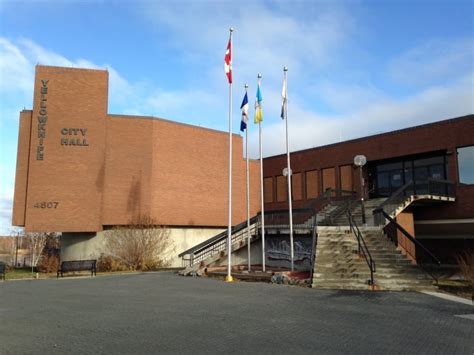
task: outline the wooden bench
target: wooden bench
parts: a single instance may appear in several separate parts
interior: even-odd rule
[[[6,266],[6,264],[2,262],[0,262],[0,281],[1,279],[5,280]]]
[[[80,260],[78,261],[65,261],[61,262],[61,266],[57,272],[58,279],[60,274],[62,278],[63,277],[63,273],[69,272],[82,271],[91,271],[91,276],[95,276],[96,274],[96,260]]]

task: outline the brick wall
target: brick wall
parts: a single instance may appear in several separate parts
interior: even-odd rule
[[[147,117],[107,115],[108,85],[108,71],[36,66],[33,110],[21,113],[13,218],[13,225],[25,226],[27,231],[93,232],[102,230],[103,226],[128,224],[136,214],[148,214],[161,224],[180,226],[226,226],[228,221],[228,133]],[[241,137],[233,134],[233,225],[246,219],[246,171]],[[259,162],[251,161],[251,215],[259,211]]]
[[[354,156],[360,154],[366,155],[368,162],[382,160],[432,152],[438,152],[448,155],[448,178],[456,183],[456,202],[423,209],[415,213],[416,219],[447,218],[472,218],[474,214],[474,185],[459,185],[458,180],[458,172],[456,152],[457,147],[474,145],[474,114],[462,117],[372,136],[291,153],[291,166],[294,173],[303,173],[303,200],[294,202],[295,209],[308,203],[306,187],[307,172],[314,171],[309,176],[318,175],[318,192],[323,191],[324,175],[330,180],[334,175],[336,188],[341,189],[341,171],[346,180],[350,181],[346,165],[352,165]],[[286,165],[286,155],[279,155],[264,159],[264,177],[274,179],[274,187],[278,175]],[[351,176],[354,189],[359,193],[360,187],[359,171],[353,167]],[[265,209],[278,209],[287,207],[287,202],[266,203]],[[313,188],[311,185],[311,194],[314,195]]]

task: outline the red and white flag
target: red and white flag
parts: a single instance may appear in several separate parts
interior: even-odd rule
[[[231,40],[229,37],[229,39],[225,55],[224,60],[224,68],[226,75],[228,79],[229,84],[232,84],[232,65],[231,44]]]

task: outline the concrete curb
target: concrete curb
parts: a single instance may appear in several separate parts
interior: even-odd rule
[[[437,292],[425,291],[421,291],[421,293],[432,296],[447,300],[464,304],[472,306],[474,306],[473,302],[463,298],[455,296]]]

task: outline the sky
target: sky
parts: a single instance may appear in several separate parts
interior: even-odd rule
[[[36,64],[86,68],[106,68],[109,72],[109,113],[154,116],[224,131],[228,130],[228,86],[222,65],[229,34],[229,27],[233,27],[233,132],[239,133],[240,117],[239,109],[246,82],[249,86],[249,101],[253,107],[258,73],[262,73],[263,119],[263,150],[266,157],[285,152],[285,124],[280,118],[281,90],[284,66],[288,66],[288,116],[290,147],[293,151],[474,113],[474,2],[470,0],[396,0],[348,1],[328,0],[279,1],[141,0],[0,0],[0,235],[10,233],[18,135],[19,111],[32,108],[34,68]],[[258,158],[258,130],[254,124],[249,124],[249,153],[252,158]]]

